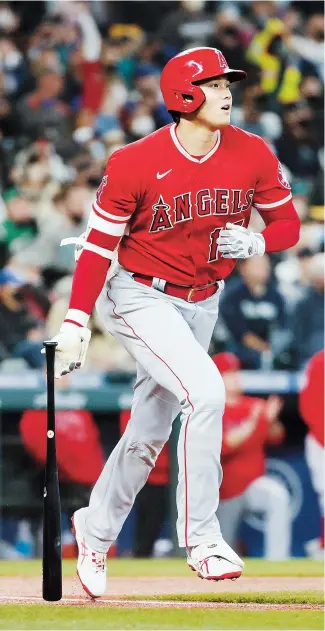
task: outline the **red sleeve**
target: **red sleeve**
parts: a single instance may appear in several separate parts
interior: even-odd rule
[[[262,232],[265,242],[266,248],[266,252],[274,252],[284,250],[294,246],[299,241],[300,231],[300,220],[291,200],[290,201],[272,210],[264,211],[258,209],[258,211],[267,226]]]
[[[81,255],[76,267],[74,275],[70,300],[69,304],[69,308],[83,312],[89,316],[92,312],[96,301],[103,287],[110,263],[109,260],[91,251],[84,250]],[[75,319],[71,319],[68,314],[66,320],[79,324]]]
[[[135,157],[131,157],[129,152],[130,146],[127,146],[114,152],[108,161],[103,178],[96,195],[96,201],[93,208],[104,215],[106,219],[113,221],[125,221],[129,220],[136,207],[138,201],[141,195],[141,183]]]
[[[259,138],[259,143],[255,148],[255,156],[257,163],[258,174],[253,197],[253,205],[257,210],[268,211],[281,206],[292,199],[291,189],[290,185],[285,176],[282,165],[265,141]]]
[[[135,174],[125,162],[123,150],[119,150],[112,155],[108,162],[103,179],[98,189],[89,219],[86,241],[75,270],[69,309],[78,310],[90,315],[104,284],[110,261],[114,258],[116,250],[131,217],[136,208],[139,193],[138,189],[139,185]],[[67,320],[71,320],[68,314]]]
[[[292,247],[298,242],[299,238],[300,221],[292,202],[292,197],[290,185],[286,178],[282,165],[265,141],[259,138],[259,143],[255,149],[255,156],[258,161],[258,174],[253,199],[253,205],[262,217],[266,225],[265,229],[262,233],[265,240],[266,252],[272,252],[281,251]]]

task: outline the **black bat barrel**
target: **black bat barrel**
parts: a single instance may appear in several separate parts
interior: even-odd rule
[[[62,597],[62,560],[61,537],[61,513],[59,483],[56,453],[55,410],[54,377],[55,351],[57,342],[44,342],[46,355],[47,373],[47,451],[45,471],[43,507],[43,599],[47,601],[59,601]]]

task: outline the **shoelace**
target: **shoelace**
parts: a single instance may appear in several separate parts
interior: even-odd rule
[[[105,553],[92,552],[92,562],[95,564],[96,568],[96,572],[103,572],[105,571],[105,567],[106,557]]]

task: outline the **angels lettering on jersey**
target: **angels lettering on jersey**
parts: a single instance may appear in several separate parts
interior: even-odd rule
[[[149,232],[155,232],[172,228],[179,223],[193,219],[193,212],[199,217],[205,217],[213,215],[228,215],[230,212],[232,215],[244,212],[250,208],[252,204],[254,189],[250,189],[245,191],[241,189],[212,189],[205,188],[194,194],[190,191],[173,197],[173,207],[166,202],[162,194],[160,194],[157,203],[152,206],[153,212],[153,216]]]

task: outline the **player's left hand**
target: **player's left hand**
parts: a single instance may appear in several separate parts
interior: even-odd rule
[[[220,253],[223,258],[231,258],[242,259],[257,255],[262,256],[265,252],[265,241],[263,235],[259,233],[255,233],[242,226],[228,222],[225,229],[222,229],[217,240],[218,248],[218,253]]]

